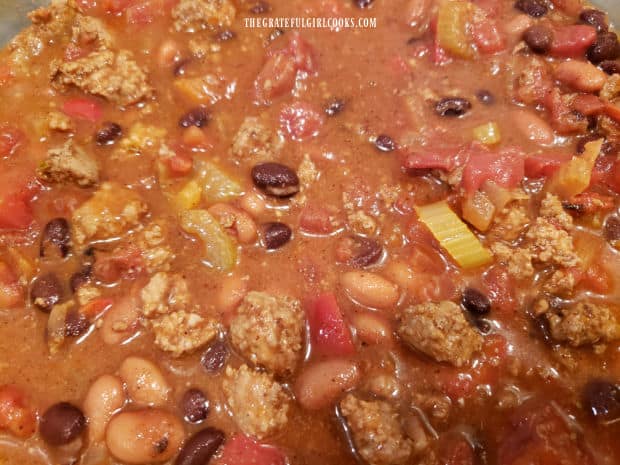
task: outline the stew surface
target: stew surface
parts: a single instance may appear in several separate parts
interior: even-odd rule
[[[576,0],[57,0],[29,15],[33,23],[0,52],[0,464],[345,465],[611,465],[620,463],[620,158],[620,44],[604,13]],[[251,21],[263,18],[332,18],[331,28],[271,28]]]

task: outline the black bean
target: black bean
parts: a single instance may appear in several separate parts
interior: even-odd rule
[[[65,258],[70,249],[71,236],[69,222],[64,218],[55,218],[47,223],[42,233],[42,237],[40,247],[40,256],[42,257],[59,256]]]
[[[381,151],[386,152],[394,151],[397,147],[397,145],[393,139],[389,136],[385,134],[382,134],[377,136],[374,143],[376,148]]]
[[[32,303],[44,312],[50,312],[53,306],[60,302],[63,295],[63,288],[57,276],[53,273],[48,273],[35,278],[32,284],[30,294]]]
[[[608,32],[608,27],[607,18],[605,13],[599,10],[593,9],[586,9],[581,12],[579,17],[582,23],[590,25],[596,28],[597,32]]]
[[[228,29],[224,29],[220,31],[215,35],[215,40],[219,41],[220,42],[225,42],[231,40],[236,37],[236,33],[232,30]]]
[[[341,99],[335,98],[334,99],[327,103],[327,104],[324,111],[329,116],[334,116],[340,113],[344,110],[345,106],[345,101]]]
[[[599,65],[599,66],[606,74],[611,75],[616,74],[620,74],[620,64],[618,61],[610,60],[603,60]]]
[[[86,425],[86,419],[81,410],[75,406],[67,402],[60,402],[50,407],[41,417],[39,428],[40,434],[44,441],[53,446],[58,446],[70,443],[82,433]]]
[[[179,120],[179,126],[183,128],[188,128],[192,126],[200,128],[204,127],[207,123],[209,119],[209,114],[204,106],[200,106],[190,110],[182,116]]]
[[[609,242],[613,242],[620,241],[620,217],[613,215],[614,216],[609,216],[605,222],[604,227],[604,236]]]
[[[620,46],[617,35],[612,32],[608,32],[599,34],[594,44],[587,50],[587,57],[592,63],[597,64],[607,60],[616,60],[620,55]]]
[[[228,348],[225,342],[218,340],[209,346],[202,355],[201,362],[204,368],[211,373],[215,373],[219,371],[223,368],[227,361],[229,354]]]
[[[466,113],[471,109],[471,105],[470,101],[464,98],[458,97],[445,97],[440,100],[436,103],[435,108],[436,113],[441,116],[458,117],[462,116]]]
[[[271,8],[270,4],[264,1],[258,1],[249,9],[250,13],[257,15],[265,14],[270,12]]]
[[[553,31],[547,26],[540,24],[536,24],[526,29],[523,34],[523,39],[532,51],[538,54],[542,54],[546,53],[550,50],[553,39]]]
[[[86,265],[76,272],[72,274],[69,281],[70,289],[74,293],[82,286],[90,282],[92,273],[92,268],[90,265]]]
[[[364,9],[370,7],[374,2],[374,0],[354,0],[354,4],[359,8]]]
[[[209,401],[203,392],[198,389],[188,389],[183,396],[181,403],[181,405],[184,415],[185,420],[191,423],[199,423],[206,419],[209,412]]]
[[[255,165],[251,173],[254,184],[265,192],[266,194],[278,197],[289,197],[299,192],[299,179],[296,173],[290,168],[282,164],[271,162]]]
[[[487,296],[478,290],[472,287],[467,287],[463,292],[461,302],[464,308],[471,313],[478,316],[485,315],[489,313],[491,309],[491,303]]]
[[[490,333],[492,329],[492,325],[488,320],[484,319],[476,319],[475,323],[480,332],[484,334],[488,334]]]
[[[266,42],[266,46],[270,44],[285,33],[286,32],[282,29],[279,28],[272,30],[267,38]]]
[[[491,105],[495,103],[495,97],[490,91],[482,89],[484,90],[479,90],[476,94],[477,99],[482,103],[486,105]]]
[[[98,145],[110,145],[114,143],[117,139],[121,137],[122,133],[122,128],[119,124],[112,122],[104,122],[101,128],[97,132],[95,136],[95,140]]]
[[[75,310],[68,312],[65,322],[65,337],[78,337],[86,333],[90,326],[90,323],[86,317],[82,314]]]
[[[363,268],[371,265],[377,262],[381,257],[383,253],[383,248],[379,242],[373,239],[355,235],[347,239],[351,241],[351,246],[353,255],[348,262],[349,265],[357,268]]]
[[[542,0],[517,0],[514,5],[515,8],[532,17],[538,18],[544,16],[548,12],[548,8]]]
[[[281,248],[291,240],[292,236],[292,230],[288,225],[278,222],[265,223],[262,227],[263,231],[263,241],[266,249],[273,250]]]
[[[604,380],[597,379],[588,382],[584,388],[582,395],[582,402],[585,409],[589,414],[598,419],[606,421],[611,421],[620,418],[620,390],[619,386]]]
[[[207,465],[224,441],[226,435],[221,431],[215,428],[210,427],[196,433],[187,440],[177,457],[175,461],[175,465]]]

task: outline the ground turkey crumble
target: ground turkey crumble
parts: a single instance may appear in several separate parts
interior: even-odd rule
[[[262,292],[250,292],[243,300],[230,324],[230,335],[233,346],[248,360],[277,374],[283,374],[293,372],[302,355],[304,332],[304,315],[299,301],[286,297],[275,296]]]
[[[184,310],[187,308],[190,302],[190,296],[186,280],[179,275],[162,272],[157,272],[150,280],[141,292],[142,306],[141,312],[147,318],[152,318],[161,315],[166,315],[173,311]]]
[[[175,29],[179,32],[195,32],[206,29],[213,29],[231,26],[236,14],[236,10],[233,4],[230,0],[180,0],[173,10],[172,15]]]
[[[347,423],[358,454],[370,465],[394,465],[406,463],[413,451],[413,442],[405,436],[396,411],[390,404],[384,401],[364,401],[349,393],[340,404],[340,410]]]
[[[253,370],[246,365],[243,365],[237,369],[226,367],[224,380],[222,384],[228,405],[238,426],[244,433],[261,439],[274,433],[281,429],[287,422],[290,398],[281,385],[274,380],[270,375]]]
[[[467,321],[460,307],[451,301],[444,301],[439,303],[425,303],[408,307],[403,312],[398,330],[399,334],[405,342],[421,352],[440,362],[448,362],[458,367],[462,366],[470,361],[474,353],[480,350],[482,345],[482,337]]]
[[[552,338],[559,342],[565,342],[571,346],[577,347],[609,342],[620,338],[620,326],[615,314],[608,306],[585,302],[580,302],[575,305],[562,309],[549,311],[546,316]]]
[[[268,128],[258,117],[246,117],[234,137],[231,150],[234,157],[240,160],[246,158],[250,158],[254,161],[260,160],[261,161],[273,160],[279,152],[282,146],[282,142],[277,135],[273,134]]]
[[[160,317],[151,321],[151,326],[155,336],[155,344],[161,349],[176,357],[192,352],[210,342],[217,336],[219,328],[217,323],[213,320],[202,316],[196,313],[192,313],[183,311],[178,311]]]
[[[48,150],[47,158],[42,162],[37,171],[38,177],[42,180],[49,183],[73,183],[81,187],[89,187],[99,183],[99,168],[96,159],[89,153],[74,144],[72,140],[68,140],[63,146]]]
[[[73,237],[77,244],[83,244],[91,240],[103,240],[113,238],[126,232],[139,224],[142,218],[147,213],[147,207],[138,194],[131,190],[122,187],[117,184],[108,182],[102,184],[92,197],[75,210],[72,217]]]

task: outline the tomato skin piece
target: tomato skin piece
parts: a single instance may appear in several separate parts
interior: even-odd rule
[[[479,17],[475,14],[475,19],[472,25],[472,38],[479,51],[486,54],[492,54],[500,52],[504,50],[506,46],[505,36],[501,33],[495,21],[487,16],[485,17]]]
[[[0,173],[0,230],[7,229],[18,230],[28,228],[34,220],[33,213],[30,204],[37,191],[38,186],[31,177],[24,172],[5,171]]]
[[[92,122],[96,122],[101,119],[103,115],[103,111],[99,103],[91,99],[78,97],[67,100],[63,105],[62,112],[75,119],[80,119]]]
[[[511,188],[515,188],[524,177],[524,157],[520,154],[513,151],[507,151],[498,154],[494,153],[472,153],[464,169],[462,184],[464,188],[468,193],[472,193],[478,190],[485,181],[490,180],[502,187]]]
[[[286,465],[287,460],[283,453],[275,447],[258,443],[254,440],[242,434],[234,434],[225,444],[220,458],[215,461],[215,465]]]
[[[254,83],[256,99],[262,104],[269,104],[273,99],[283,95],[292,90],[294,86],[297,74],[295,59],[283,50],[270,56],[258,75]]]
[[[11,384],[0,386],[0,429],[7,430],[16,437],[23,438],[27,438],[31,436],[35,433],[37,425],[37,417],[35,411],[30,405],[30,401],[19,387]]]
[[[548,177],[555,173],[563,163],[567,162],[573,157],[569,154],[549,154],[547,155],[532,155],[525,158],[524,163],[525,176],[532,178],[537,178]]]
[[[557,57],[575,58],[582,57],[590,46],[595,42],[597,35],[595,27],[586,25],[569,25],[556,28],[554,32],[550,50],[550,54]]]
[[[313,352],[326,356],[345,356],[353,354],[355,350],[350,333],[334,295],[330,293],[326,293],[319,296],[310,302],[307,306],[307,313],[310,330],[310,335]]]

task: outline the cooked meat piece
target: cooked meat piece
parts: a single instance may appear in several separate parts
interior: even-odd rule
[[[359,399],[352,394],[348,394],[340,404],[340,410],[348,425],[358,454],[370,465],[389,465],[406,464],[411,455],[413,448],[412,441],[405,436],[396,411],[389,403],[382,401],[366,401]]]
[[[528,248],[523,248],[509,245],[502,242],[496,242],[491,245],[491,249],[497,261],[507,266],[508,272],[518,280],[522,280],[530,278],[534,275],[534,269],[532,263],[532,254]]]
[[[228,405],[238,426],[244,433],[261,439],[274,433],[281,429],[287,423],[290,398],[281,385],[274,381],[270,375],[253,370],[246,365],[242,365],[239,369],[226,368],[224,380],[222,384]]]
[[[81,187],[89,187],[95,184],[99,181],[99,168],[96,159],[90,154],[81,148],[77,147],[71,139],[61,147],[49,150],[47,157],[41,164],[37,171],[38,177],[44,181],[51,183],[74,183]]]
[[[545,198],[542,200],[540,208],[540,215],[549,220],[554,224],[568,231],[570,231],[573,227],[573,218],[564,209],[561,200],[556,196],[550,193],[547,193]]]
[[[474,353],[480,350],[482,345],[482,337],[468,322],[459,306],[449,300],[438,303],[425,303],[408,307],[403,312],[398,332],[405,342],[422,352],[440,362],[448,362],[458,367],[462,366],[470,361]]]
[[[171,247],[167,242],[168,229],[166,227],[164,222],[154,222],[149,224],[146,228],[137,235],[136,240],[137,247],[142,251],[142,257],[145,263],[146,269],[148,273],[154,273],[160,271],[169,271],[172,260],[174,260],[175,255]]]
[[[74,130],[74,125],[72,119],[64,113],[57,111],[51,111],[48,116],[48,125],[49,129],[56,131],[63,132],[70,132]]]
[[[233,3],[229,0],[180,0],[173,10],[172,15],[175,29],[180,32],[194,32],[206,29],[213,29],[231,26],[236,14],[236,10]]]
[[[115,183],[104,183],[93,196],[74,211],[72,219],[73,231],[73,237],[77,244],[83,244],[91,240],[101,240],[110,239],[125,233],[132,228],[138,225],[141,219],[147,211],[147,207],[138,194]]]
[[[494,220],[493,226],[489,234],[492,237],[511,242],[518,238],[528,225],[530,221],[524,206],[514,203],[513,204],[505,208],[498,214]]]
[[[533,255],[534,260],[543,264],[551,264],[566,267],[578,266],[581,262],[575,251],[572,238],[566,230],[562,229],[549,219],[539,217],[526,233],[526,237],[530,245],[530,249]]]
[[[94,17],[78,14],[72,27],[72,42],[79,46],[92,45],[99,49],[110,48],[113,43],[112,37],[102,21]]]
[[[620,325],[614,311],[608,306],[585,302],[580,302],[575,305],[558,310],[553,310],[546,314],[552,338],[560,342],[565,342],[574,347],[614,341],[620,338]]]
[[[190,353],[211,342],[216,336],[218,332],[218,324],[213,320],[202,316],[197,313],[181,311],[177,311],[172,313],[158,317],[150,322],[155,336],[155,344],[161,349],[172,354],[175,357]]]
[[[56,61],[52,63],[52,84],[62,90],[74,86],[87,93],[106,98],[120,105],[128,105],[140,102],[150,97],[153,93],[153,89],[147,81],[146,74],[133,59],[131,53],[123,50],[117,53],[107,50],[96,51],[86,56],[73,61],[63,62]]]
[[[243,356],[254,364],[264,367],[277,374],[283,374],[293,372],[302,355],[304,332],[304,316],[299,301],[285,297],[275,296],[262,292],[249,292],[243,300],[230,324],[230,334],[232,343]]]
[[[232,149],[232,154],[239,159],[248,158],[255,160],[265,161],[275,159],[282,146],[282,141],[265,126],[258,117],[246,117],[237,132],[233,140]]]
[[[141,313],[148,318],[152,318],[161,315],[165,315],[175,311],[185,310],[189,304],[190,300],[190,296],[187,284],[184,278],[179,275],[160,272],[155,274],[141,291],[142,306]]]

